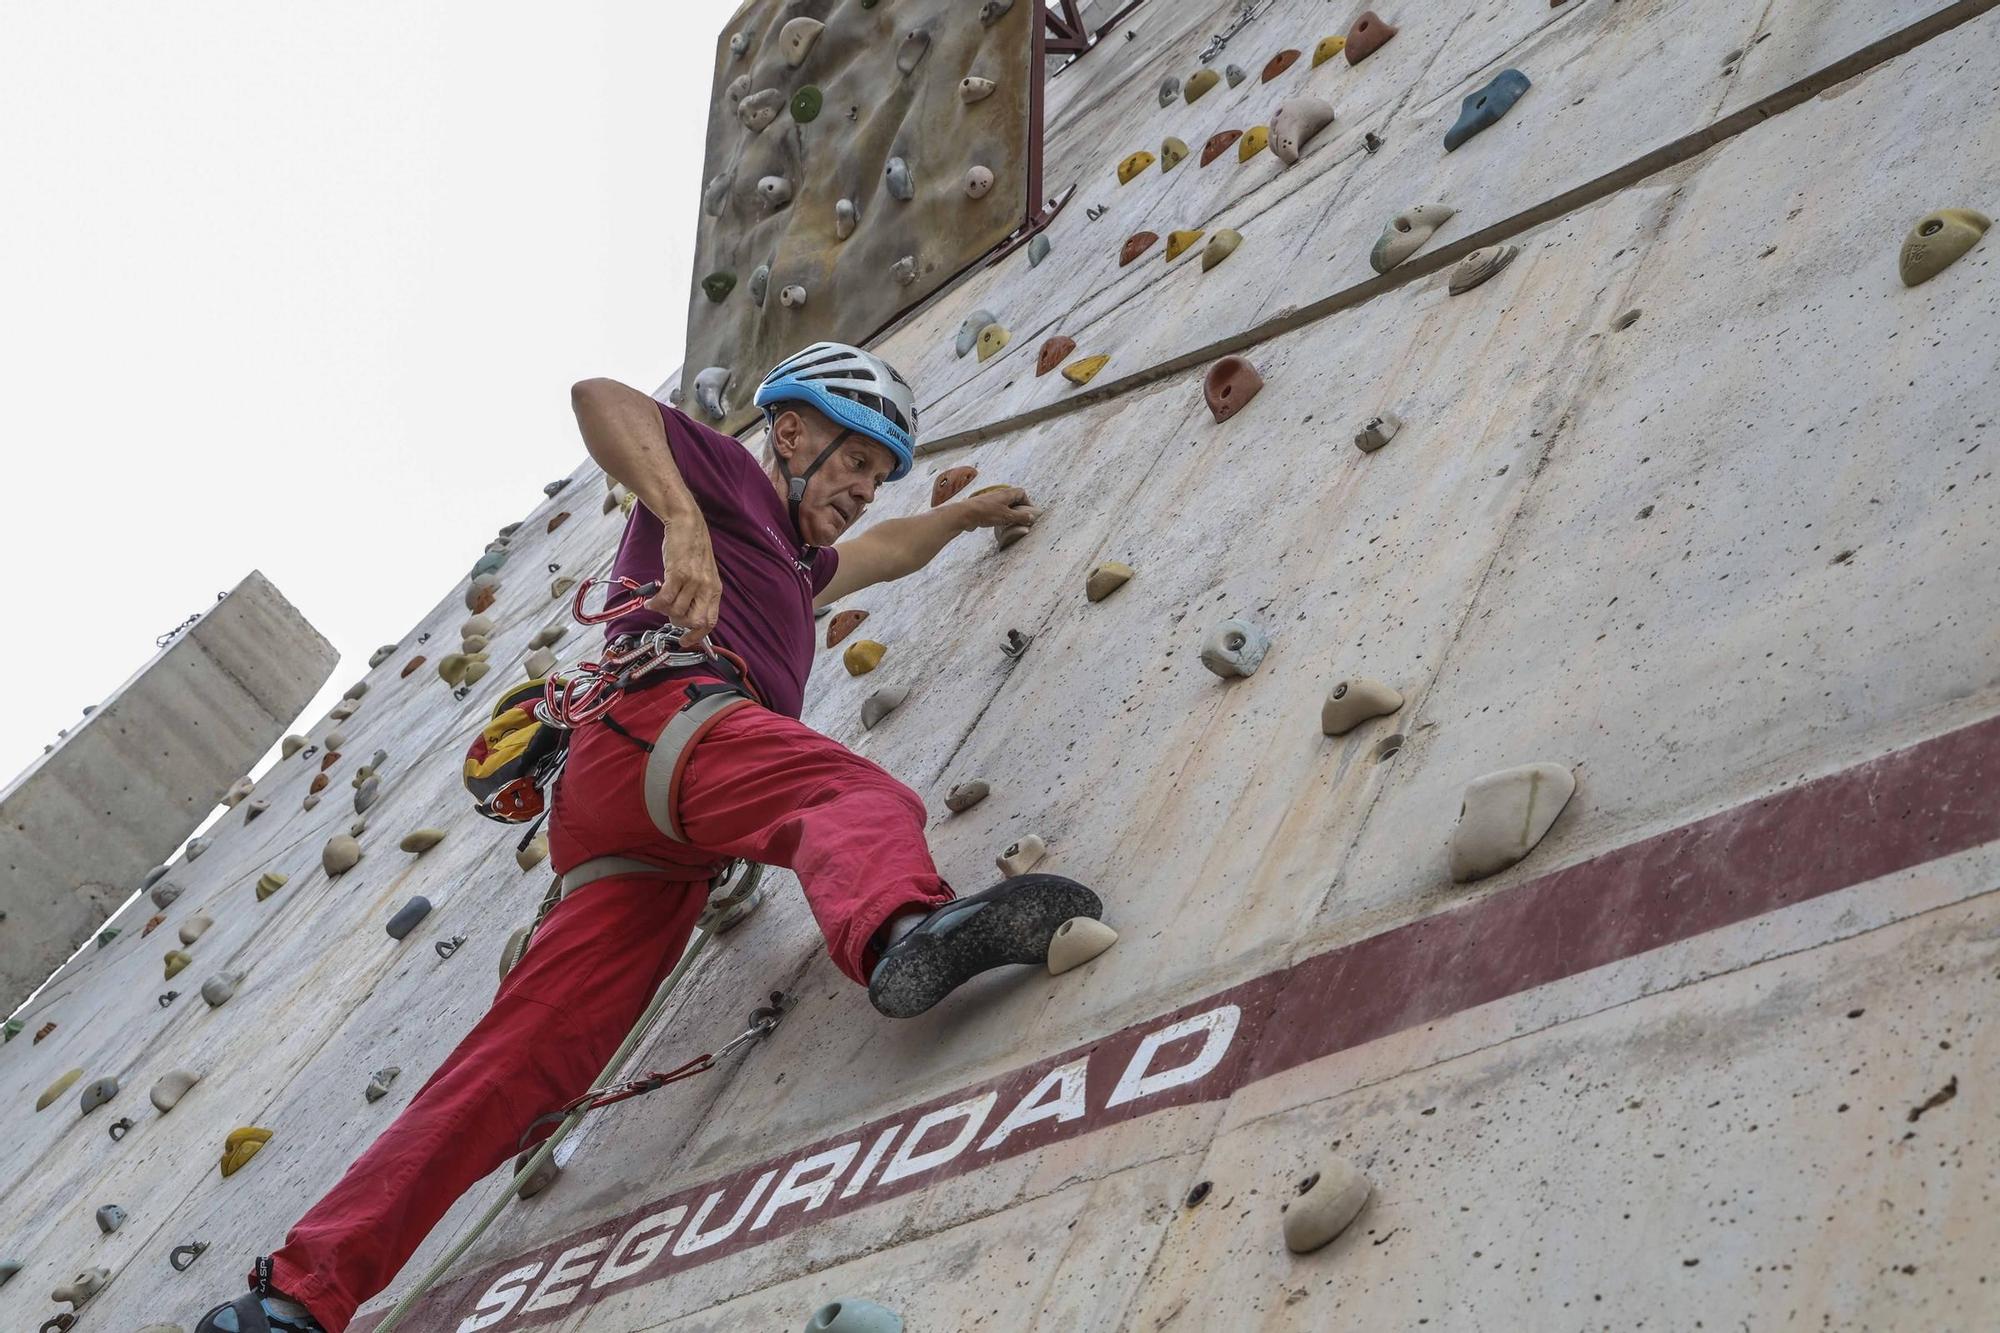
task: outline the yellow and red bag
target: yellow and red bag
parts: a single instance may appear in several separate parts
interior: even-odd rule
[[[468,749],[462,771],[463,781],[480,814],[503,823],[525,823],[539,818],[545,811],[545,794],[564,760],[572,733],[543,719],[535,710],[545,693],[545,679],[534,679],[511,688],[500,696],[489,719]]]

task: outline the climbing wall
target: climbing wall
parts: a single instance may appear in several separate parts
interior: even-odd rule
[[[815,0],[811,3],[753,0],[737,12],[718,42],[681,390],[688,409],[727,429],[741,429],[757,415],[750,394],[768,367],[815,340],[869,338],[1004,240],[1026,216],[1034,6],[1026,0]]]
[[[1043,517],[1024,535],[962,537],[919,576],[855,596],[815,671],[806,720],[894,770],[926,799],[939,867],[963,891],[1020,856],[1099,888],[1118,942],[1071,972],[992,975],[920,1019],[890,1024],[832,970],[790,880],[696,963],[633,1068],[670,1068],[735,1036],[774,989],[798,1001],[774,1031],[712,1072],[595,1114],[547,1190],[508,1209],[402,1326],[434,1331],[797,1329],[833,1301],[853,1328],[961,1329],[1988,1328],[2000,1322],[1990,1198],[2000,1182],[1993,1011],[2000,898],[2000,585],[1992,570],[2000,305],[1993,258],[2000,18],[1991,2],[1451,0],[1379,15],[1399,30],[1359,61],[1314,50],[1356,18],[1303,0],[1256,7],[1149,4],[1050,86],[1050,185],[1080,184],[1036,265],[1024,251],[948,290],[879,345],[923,395],[930,457],[874,516],[920,512],[939,477],[1026,486]],[[359,704],[258,785],[265,814],[227,817],[167,908],[129,911],[124,933],[45,994],[0,1056],[0,1092],[16,1107],[0,1324],[35,1328],[78,1269],[109,1271],[78,1327],[185,1326],[389,1121],[491,996],[494,959],[547,880],[463,805],[455,756],[561,605],[553,585],[608,561],[621,500],[587,464],[369,672]],[[361,1328],[469,1229],[503,1186],[498,1173],[458,1203]],[[351,869],[330,877],[321,854],[354,821],[359,767],[379,777]],[[274,1131],[238,1173],[219,1175],[227,1133]],[[202,1076],[164,1116],[144,1094],[175,1068]],[[1270,142],[1319,118],[1309,98],[1336,111],[1285,163]],[[344,733],[317,808],[302,808],[332,729]],[[434,906],[399,943],[383,927],[416,894]],[[226,1004],[204,1004],[201,983],[239,971]],[[842,660],[862,640],[884,649],[860,676]],[[87,1113],[79,1098],[107,1075],[120,1091]],[[197,1240],[211,1249],[176,1275],[170,1251]],[[579,628],[551,647],[568,664],[590,641]]]

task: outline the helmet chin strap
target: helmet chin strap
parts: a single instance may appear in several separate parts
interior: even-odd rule
[[[808,481],[846,440],[856,432],[843,429],[817,456],[803,472],[795,476],[791,473],[785,456],[777,450],[774,441],[772,451],[780,474],[787,484],[789,514],[794,532],[802,546],[811,551],[816,547],[804,534],[801,519],[801,507]]]

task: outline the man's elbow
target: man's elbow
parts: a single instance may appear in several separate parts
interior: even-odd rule
[[[614,380],[602,377],[596,377],[577,381],[571,388],[572,409],[580,419],[600,412],[625,387]]]

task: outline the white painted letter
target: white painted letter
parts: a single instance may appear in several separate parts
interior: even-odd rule
[[[793,1202],[806,1201],[805,1211],[811,1211],[823,1205],[831,1194],[835,1183],[860,1150],[860,1143],[856,1141],[793,1163],[771,1195],[751,1228],[755,1230],[765,1227],[779,1208]],[[822,1177],[804,1184],[800,1183],[808,1174],[825,1168]]]
[[[539,1261],[510,1271],[498,1278],[481,1297],[473,1315],[468,1317],[459,1324],[457,1333],[473,1333],[493,1325],[511,1314],[524,1292],[527,1284],[541,1271],[542,1265]],[[497,1307],[484,1314],[478,1313],[497,1303]]]
[[[930,1112],[918,1120],[879,1179],[882,1184],[943,1165],[964,1151],[985,1121],[997,1101],[997,1092],[988,1092],[982,1096]],[[957,1136],[941,1147],[918,1153],[913,1151],[929,1130],[954,1119],[965,1121]]]
[[[641,1219],[622,1236],[590,1284],[593,1289],[604,1286],[640,1271],[654,1260],[665,1247],[672,1230],[686,1215],[686,1207],[676,1206]],[[657,1232],[636,1243],[635,1239],[645,1232]],[[619,1259],[620,1252],[626,1253],[627,1258]]]
[[[714,1231],[703,1233],[701,1227],[724,1194],[720,1189],[708,1195],[671,1251],[674,1256],[681,1256],[711,1247],[727,1239],[740,1229],[757,1201],[776,1175],[776,1169],[763,1173],[747,1192],[743,1201],[730,1221]]]
[[[842,1199],[851,1197],[858,1193],[863,1187],[889,1145],[900,1129],[901,1125],[891,1125],[879,1135],[868,1151],[859,1167],[839,1194]]]
[[[1236,1005],[1228,1004],[1193,1016],[1143,1038],[1106,1104],[1107,1108],[1197,1081],[1215,1069],[1227,1052],[1240,1020],[1240,1010]],[[1191,1060],[1178,1068],[1149,1073],[1149,1066],[1160,1049],[1169,1043],[1200,1033],[1204,1042]]]
[[[1014,1132],[1030,1124],[1049,1119],[1064,1121],[1079,1119],[1086,1114],[1086,1071],[1088,1062],[1086,1058],[1066,1064],[1047,1073],[980,1146],[982,1152],[995,1148]],[[1059,1094],[1044,1104],[1039,1100],[1059,1082],[1061,1086]]]
[[[582,1289],[581,1279],[591,1266],[587,1263],[575,1263],[605,1250],[609,1238],[598,1238],[563,1252],[551,1266],[534,1293],[522,1308],[523,1313],[569,1304]]]

